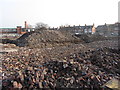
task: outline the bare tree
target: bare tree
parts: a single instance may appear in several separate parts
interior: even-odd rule
[[[36,24],[35,29],[36,30],[47,30],[48,29],[48,25],[41,22],[40,22]]]

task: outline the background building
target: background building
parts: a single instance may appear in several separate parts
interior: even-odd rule
[[[96,34],[99,34],[105,36],[118,36],[119,26],[118,26],[120,23],[116,23],[114,24],[109,24],[99,25],[96,30]]]
[[[3,34],[11,34],[9,33],[14,34],[23,34],[27,32],[34,31],[34,28],[28,26],[27,22],[25,20],[25,25],[23,29],[22,26],[18,26],[15,28],[0,28],[0,33]]]
[[[64,27],[60,27],[59,30],[66,30],[70,31],[74,34],[94,34],[96,30],[93,23],[93,25],[86,25],[85,23],[85,26],[79,26],[81,25],[77,26],[73,25],[75,26],[69,26],[65,27],[64,25]]]

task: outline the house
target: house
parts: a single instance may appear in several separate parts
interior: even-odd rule
[[[48,30],[58,30],[58,27],[55,28],[55,27],[50,28],[49,26]]]
[[[93,23],[93,25],[86,25],[85,23],[85,26],[79,26],[81,25],[77,26],[73,25],[75,26],[69,26],[65,27],[64,25],[64,27],[60,27],[59,30],[68,30],[75,34],[94,34],[96,30]]]
[[[118,36],[119,26],[118,26],[120,23],[117,23],[113,24],[106,24],[97,26],[96,33],[97,34],[105,36]]]

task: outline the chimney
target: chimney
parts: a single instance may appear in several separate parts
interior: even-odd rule
[[[21,34],[22,30],[22,27],[21,26],[17,26],[17,33],[20,34]]]
[[[25,20],[25,29],[27,29],[27,22]]]

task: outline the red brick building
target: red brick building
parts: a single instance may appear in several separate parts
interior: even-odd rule
[[[15,28],[0,28],[0,33],[2,34],[6,33],[5,34],[9,33],[7,34],[11,33],[15,34],[13,33],[18,34],[23,34],[27,32],[34,31],[34,28],[28,27],[27,22],[25,20],[25,25],[23,29],[22,26],[18,26]]]

